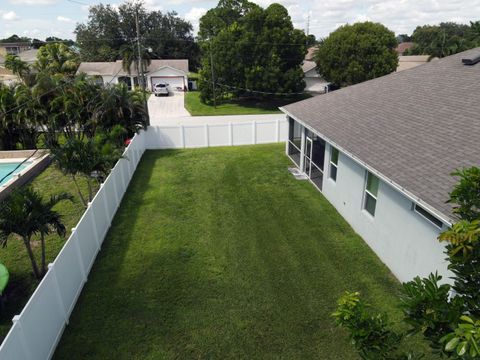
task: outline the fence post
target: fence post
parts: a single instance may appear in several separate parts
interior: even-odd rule
[[[180,125],[181,144],[181,148],[185,148],[185,137],[184,126],[182,125]]]
[[[94,235],[97,245],[97,251],[99,251],[101,247],[101,243],[98,232],[95,217],[93,211],[94,210],[92,204],[92,202],[89,202],[88,205],[87,211],[90,211],[90,218],[92,225]]]
[[[76,228],[72,228],[72,236],[75,238],[72,238],[76,248],[76,251],[79,262],[80,265],[84,283],[88,280],[87,279],[86,265],[84,264],[79,243],[79,239],[77,234],[76,232]]]
[[[54,279],[55,290],[58,300],[62,309],[63,309],[64,319],[65,322],[68,326],[69,321],[68,312],[67,308],[64,302],[60,292],[60,288],[56,274],[55,268],[53,263],[49,263],[48,266],[48,271],[52,272],[53,281]]]
[[[106,216],[107,222],[107,231],[110,226],[111,224],[111,215],[109,209],[107,197],[107,191],[104,185],[105,185],[105,183],[101,183],[100,185],[100,189],[101,191],[103,187],[103,202]]]
[[[116,204],[115,208],[112,213],[112,217],[113,219],[113,214],[116,210],[120,203],[120,199],[118,195],[117,178],[119,177],[113,176],[111,171],[110,176],[112,176],[112,180],[114,191],[116,202],[117,206]]]
[[[229,128],[229,145],[232,146],[233,144],[233,126],[231,122],[228,124]]]
[[[128,185],[128,180],[126,179],[126,175],[124,170],[122,170],[126,167],[121,165],[124,165],[119,162],[123,160],[127,161],[124,159],[120,159],[118,163],[119,167],[119,170],[121,174],[121,178],[123,185],[123,189],[122,194],[125,192]],[[120,196],[119,203],[120,204],[121,197]]]
[[[280,123],[278,119],[276,121],[276,142],[280,142]]]
[[[210,146],[209,137],[209,128],[208,124],[205,124],[205,139],[206,147],[209,147]]]
[[[252,121],[252,135],[253,139],[252,144],[256,144],[256,121]]]
[[[21,323],[21,320],[20,315],[15,315],[12,319],[13,324],[16,324],[17,327],[20,335],[20,342],[22,343],[22,347],[27,359],[33,360],[34,358],[29,348],[23,331],[23,327]]]

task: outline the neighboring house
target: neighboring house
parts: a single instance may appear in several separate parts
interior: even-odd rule
[[[304,73],[304,80],[306,84],[305,91],[312,93],[325,93],[328,91],[328,87],[329,83],[320,76],[317,71],[317,67],[315,62],[311,61],[305,60],[302,65],[302,69]]]
[[[309,61],[313,61],[315,53],[318,48],[317,46],[314,46],[307,49],[307,54],[305,56],[305,60]]]
[[[422,65],[430,61],[430,56],[428,55],[414,55],[410,56],[399,56],[399,61],[398,66],[396,72],[400,71],[413,68],[417,66]]]
[[[412,42],[403,42],[399,44],[396,49],[395,49],[399,56],[403,55],[405,51],[410,50],[414,45],[414,43]]]
[[[31,47],[30,43],[20,42],[16,43],[0,43],[0,55],[4,57],[5,56],[9,54],[17,55],[24,51],[29,50]]]
[[[448,281],[449,274],[444,252],[444,245],[438,242],[437,236],[455,221],[451,204],[446,203],[450,192],[458,180],[450,175],[456,169],[480,165],[480,101],[480,47],[405,71],[394,73],[283,107],[289,121],[289,136],[286,151],[291,159],[342,215],[401,281],[409,281],[415,276],[425,276],[437,270]],[[465,65],[462,60],[476,58],[479,62],[474,65]]]
[[[145,74],[147,81],[147,88],[153,91],[153,86],[158,83],[169,83],[171,90],[182,90],[187,89],[188,83],[188,59],[163,59],[161,60],[151,60],[150,65],[146,68]],[[138,85],[137,69],[133,63],[129,73],[123,69],[121,60],[114,62],[82,62],[77,70],[77,74],[84,73],[89,76],[96,77],[105,84],[111,83],[115,84],[123,82],[127,84],[129,88]]]
[[[308,48],[307,53],[305,56],[305,60],[302,64],[302,69],[304,73],[304,80],[306,84],[305,91],[312,93],[324,93],[328,92],[328,86],[330,83],[325,80],[319,75],[317,71],[317,67],[315,61],[313,61],[315,52],[318,48],[315,46]]]

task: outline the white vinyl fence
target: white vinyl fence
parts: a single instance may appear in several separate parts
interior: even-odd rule
[[[287,140],[288,134],[288,122],[285,120],[264,120],[262,121],[242,122],[222,124],[210,124],[166,126],[150,126],[147,132],[146,143],[147,149],[182,148],[192,148],[216,146],[227,146],[246,145],[278,142]]]
[[[25,360],[50,359],[53,354],[85,282],[118,207],[142,155],[145,150],[145,131],[134,137],[124,154],[125,158],[118,161],[90,204],[53,263],[49,265],[48,271],[20,314],[14,317],[12,327],[0,347],[0,360]]]
[[[88,276],[90,270],[100,249],[114,216],[145,149],[182,148],[255,144],[285,141],[288,133],[287,122],[275,120],[212,125],[149,127],[147,132],[142,131],[134,137],[124,154],[124,158],[118,161],[81,218],[55,260],[20,314],[14,317],[12,327],[0,347],[0,360],[42,360],[51,358]]]

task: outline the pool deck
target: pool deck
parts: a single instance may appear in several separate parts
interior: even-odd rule
[[[17,151],[0,151],[0,163],[24,162],[27,158],[32,157],[27,161],[31,162],[30,165],[15,175],[4,184],[0,185],[0,202],[4,199],[16,188],[28,182],[46,168],[50,164],[51,160],[48,150],[38,150],[36,153],[35,150],[19,150]]]

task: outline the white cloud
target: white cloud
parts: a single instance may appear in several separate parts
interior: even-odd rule
[[[164,1],[158,0],[144,0],[144,4],[147,9],[151,11],[161,11],[163,10],[163,6],[160,4],[164,3]]]
[[[67,17],[61,16],[57,16],[57,21],[63,22],[72,23],[75,21]]]
[[[207,8],[200,8],[195,7],[191,8],[189,12],[188,12],[184,15],[184,19],[192,23],[192,25],[194,29],[194,34],[197,34],[199,27],[199,19],[207,12]]]
[[[14,21],[20,19],[14,11],[8,11],[10,12],[6,12],[2,13],[2,19],[8,21]]]
[[[9,0],[10,3],[16,5],[51,5],[56,3],[60,0]]]

